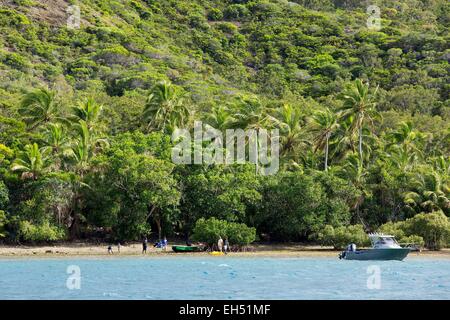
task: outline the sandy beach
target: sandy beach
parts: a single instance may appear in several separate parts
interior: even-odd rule
[[[142,247],[139,242],[121,245],[119,254],[117,245],[112,247],[113,251],[112,255],[107,253],[108,244],[72,243],[67,243],[54,245],[34,246],[19,245],[15,246],[11,245],[0,245],[0,258],[25,257],[29,258],[34,257],[51,257],[104,256],[142,256]],[[339,251],[334,250],[330,247],[296,244],[255,244],[250,246],[248,251],[242,252],[232,252],[229,256],[256,257],[337,257]],[[166,251],[154,247],[150,245],[147,250],[147,256],[165,256],[208,255],[208,252],[192,253],[174,253],[171,249],[171,245],[184,245],[181,243],[171,243]],[[420,252],[412,252],[409,257],[421,257],[444,258],[450,259],[450,249],[444,249],[440,251],[434,251],[424,250]]]

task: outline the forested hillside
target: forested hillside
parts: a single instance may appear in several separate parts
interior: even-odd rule
[[[450,127],[449,35],[450,3],[445,0],[367,1],[345,0],[164,0],[47,0],[0,0],[0,237],[3,241],[30,242],[103,237],[123,241],[140,239],[144,234],[155,238],[192,235],[203,242],[218,235],[230,237],[230,241],[243,246],[256,239],[283,241],[313,241],[338,247],[349,241],[365,244],[364,232],[379,230],[395,234],[402,242],[418,242],[436,250],[450,242]],[[179,165],[171,161],[171,135],[177,127],[191,129],[197,120],[223,131],[227,129],[280,129],[280,171],[270,176],[256,175],[255,164]],[[370,4],[380,7],[380,28],[370,28],[374,13],[366,11]],[[74,26],[74,7],[80,10],[80,24]]]

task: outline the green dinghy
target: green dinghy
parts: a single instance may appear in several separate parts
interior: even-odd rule
[[[197,246],[172,246],[172,250],[175,252],[179,253],[184,252],[199,252],[204,250],[201,247]]]

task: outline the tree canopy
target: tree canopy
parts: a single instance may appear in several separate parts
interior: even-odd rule
[[[75,28],[67,26],[66,1],[55,2],[52,8],[34,1],[5,1],[0,11],[0,231],[2,241],[45,241],[92,238],[136,240],[144,236],[161,237],[216,233],[217,225],[228,229],[228,237],[242,244],[258,239],[313,241],[339,246],[365,232],[391,229],[407,240],[415,239],[436,250],[448,244],[450,205],[450,153],[449,56],[448,37],[450,4],[444,0],[380,1],[381,24],[379,29],[368,27],[365,1],[210,0],[206,1],[80,0],[81,24]],[[280,170],[274,175],[263,177],[247,157],[243,164],[175,164],[171,159],[172,135],[178,128],[192,133],[198,120],[223,132],[228,129],[279,130],[280,139]]]

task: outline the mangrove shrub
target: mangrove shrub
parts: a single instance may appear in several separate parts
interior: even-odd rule
[[[368,246],[370,242],[366,233],[362,225],[357,224],[357,225],[342,226],[335,228],[330,225],[325,226],[324,230],[317,234],[317,238],[322,245],[332,246],[336,249],[342,249],[349,244],[352,243],[356,244],[358,246]]]
[[[450,223],[449,218],[444,215],[441,211],[430,213],[424,213],[418,214],[412,218],[405,221],[405,228],[409,234],[413,234],[421,236],[424,240],[427,248],[433,250],[439,250],[443,247],[446,246],[450,237]]]
[[[218,241],[219,237],[228,238],[231,245],[245,246],[256,240],[256,229],[245,225],[246,224],[240,223],[228,222],[224,220],[221,220],[214,218],[207,219],[201,218],[197,221],[193,231],[193,238],[198,241],[205,242],[210,246],[213,246]]]

